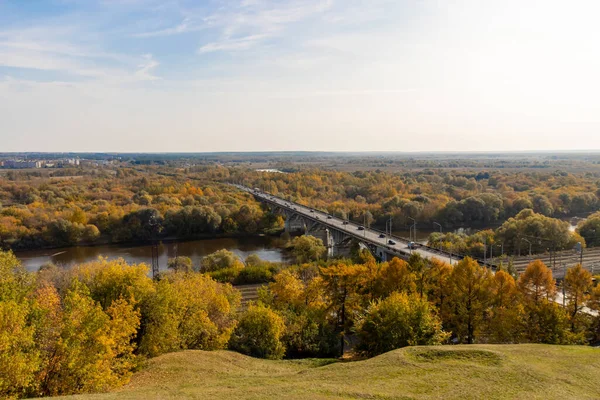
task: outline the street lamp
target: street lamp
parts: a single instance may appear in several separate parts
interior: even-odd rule
[[[409,219],[413,221],[413,225],[412,225],[414,229],[414,239],[413,241],[411,237],[411,241],[417,242],[416,241],[417,237],[416,232],[416,220],[414,218],[410,217],[408,217]]]
[[[388,235],[388,222],[389,224],[389,237],[393,236],[392,235],[392,218],[391,216],[387,222],[386,220],[386,235]]]

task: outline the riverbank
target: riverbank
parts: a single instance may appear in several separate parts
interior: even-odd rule
[[[222,249],[228,249],[244,259],[251,254],[256,254],[262,259],[274,262],[287,262],[291,259],[284,246],[285,242],[277,236],[263,235],[232,235],[226,236],[187,240],[167,239],[159,241],[159,266],[161,270],[165,269],[169,258],[180,256],[190,257],[194,265],[198,265],[203,257]],[[73,265],[93,261],[100,256],[110,258],[123,258],[129,263],[145,263],[151,265],[152,255],[151,243],[139,243],[125,244],[112,244],[89,246],[77,246],[62,248],[55,248],[15,251],[15,255],[20,259],[27,270],[34,271],[46,263],[53,263],[67,268]]]

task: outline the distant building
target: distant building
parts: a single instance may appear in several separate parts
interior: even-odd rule
[[[4,168],[14,169],[37,168],[41,168],[42,166],[42,162],[40,161],[18,160],[6,160],[2,163]]]

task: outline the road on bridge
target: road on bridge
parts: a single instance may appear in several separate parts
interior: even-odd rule
[[[417,244],[414,249],[409,248],[409,242],[404,239],[395,236],[387,235],[383,232],[370,228],[364,227],[360,224],[350,221],[345,221],[318,210],[271,195],[271,194],[249,188],[241,185],[234,184],[234,186],[253,195],[261,201],[275,205],[281,208],[300,215],[304,218],[317,222],[325,226],[345,233],[361,241],[375,245],[384,249],[390,254],[404,257],[415,252],[428,259],[435,258],[454,264],[462,258],[460,257],[443,252]],[[390,239],[397,244],[390,244]],[[360,231],[359,227],[365,228]]]

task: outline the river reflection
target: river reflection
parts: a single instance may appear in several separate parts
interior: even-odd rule
[[[203,257],[221,249],[228,249],[244,259],[251,254],[256,254],[262,259],[275,262],[289,262],[289,257],[283,248],[281,239],[265,236],[256,236],[254,237],[226,238],[207,239],[179,242],[161,243],[159,247],[159,263],[161,270],[166,269],[167,259],[177,255],[191,257],[194,266],[198,265]],[[50,262],[66,267],[95,260],[100,256],[107,257],[111,259],[122,258],[129,263],[145,263],[151,266],[151,245],[134,246],[114,245],[102,245],[90,247],[73,247],[61,249],[47,249],[16,252],[17,256],[28,270],[35,271],[45,263]]]

